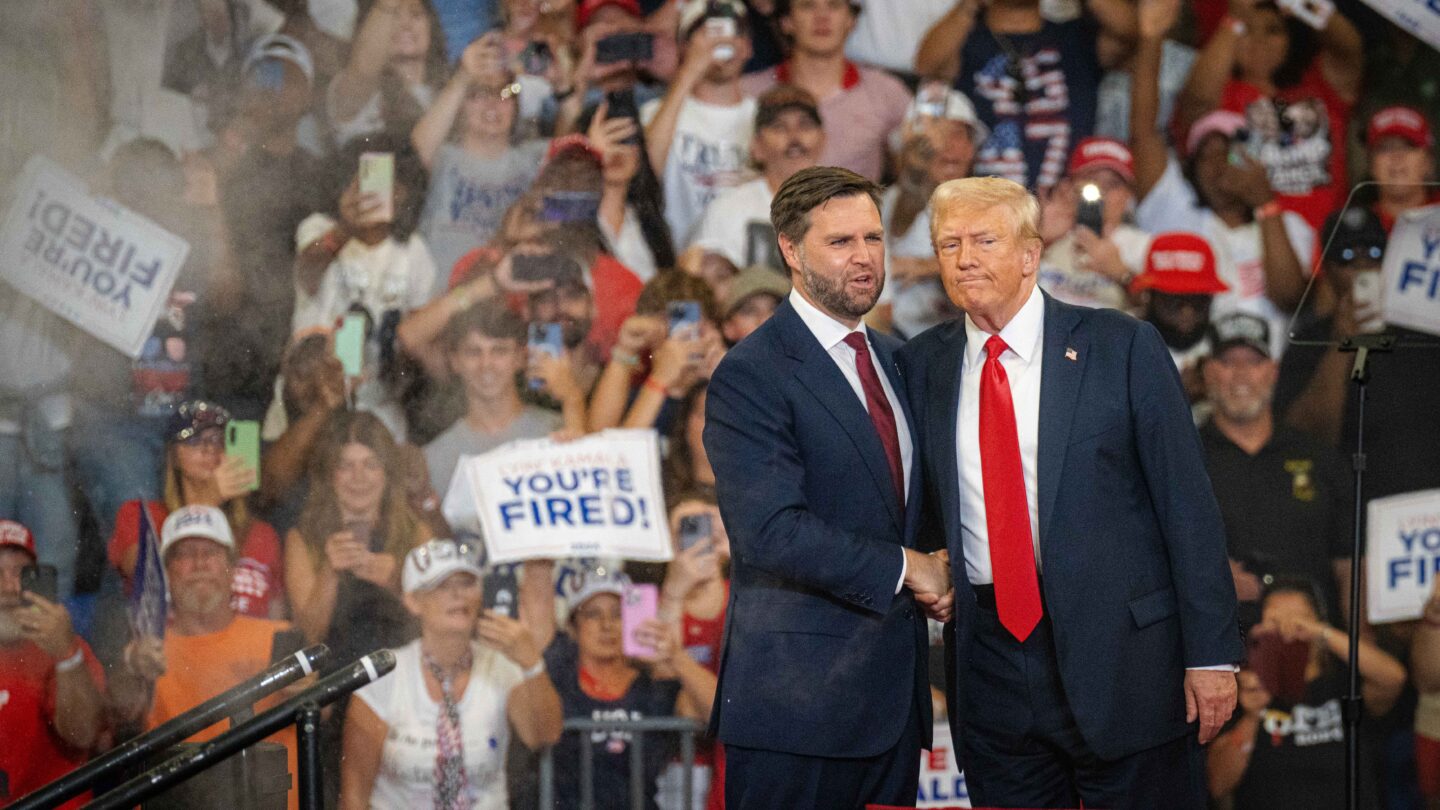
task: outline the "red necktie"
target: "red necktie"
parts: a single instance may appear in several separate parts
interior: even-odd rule
[[[867,410],[887,457],[898,503],[903,511],[904,503],[904,475],[895,417],[872,360],[865,334],[859,331],[848,334],[843,341],[855,351],[857,368],[865,398]]]
[[[989,338],[984,347],[987,355],[982,371],[980,390],[979,437],[987,530],[998,615],[1002,625],[1018,640],[1024,642],[1038,622],[1042,613],[1038,580],[1014,408],[1008,378],[999,358],[1008,347],[998,335]]]

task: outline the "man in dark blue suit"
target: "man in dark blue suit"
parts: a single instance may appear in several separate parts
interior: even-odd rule
[[[928,509],[942,526],[955,582],[949,711],[952,733],[976,807],[1205,808],[1203,744],[1213,738],[1235,707],[1235,666],[1242,653],[1221,519],[1179,377],[1157,330],[1120,312],[1070,306],[1044,295],[1035,284],[1039,259],[1038,204],[1020,185],[993,177],[943,183],[932,197],[932,234],[947,295],[966,315],[926,332],[902,348],[899,359],[920,431]]]
[[[761,808],[847,810],[871,803],[914,806],[921,748],[930,745],[931,705],[927,678],[925,612],[948,619],[949,568],[947,558],[915,551],[921,481],[914,424],[893,357],[899,342],[868,331],[860,320],[875,304],[884,283],[884,236],[875,184],[843,168],[804,169],[783,183],[770,211],[782,254],[791,269],[793,291],[771,319],[729,352],[713,374],[708,388],[704,444],[716,477],[719,505],[732,547],[732,590],[711,727],[726,751],[726,801],[730,810]]]

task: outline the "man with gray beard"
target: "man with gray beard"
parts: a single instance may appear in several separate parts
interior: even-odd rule
[[[260,619],[237,614],[229,603],[237,546],[223,511],[212,506],[189,505],[173,511],[162,525],[160,553],[171,597],[169,621],[164,638],[138,637],[125,646],[122,666],[111,677],[111,697],[117,716],[129,723],[143,722],[143,730],[154,728],[250,678],[302,647],[304,639],[286,622]],[[291,773],[297,774],[293,726],[266,739],[286,745]],[[215,737],[228,726],[222,721],[189,738],[187,742],[201,742]],[[269,708],[285,696],[282,691],[254,705],[257,713]],[[291,807],[298,805],[298,797],[292,792]]]
[[[1239,312],[1212,323],[1210,338],[1214,353],[1203,365],[1203,377],[1214,414],[1200,430],[1207,464],[1226,527],[1228,549],[1243,625],[1258,620],[1258,606],[1264,587],[1280,575],[1304,576],[1319,585],[1326,600],[1321,619],[1337,623],[1349,610],[1340,598],[1348,594],[1350,487],[1340,457],[1331,448],[1274,420],[1271,407],[1279,364],[1270,356],[1269,324],[1263,319]]]

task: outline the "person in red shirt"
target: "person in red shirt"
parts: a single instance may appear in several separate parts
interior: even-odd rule
[[[1215,108],[1244,114],[1248,133],[1242,147],[1249,157],[1264,164],[1281,208],[1299,213],[1316,230],[1348,193],[1345,147],[1351,113],[1359,93],[1364,64],[1363,43],[1357,28],[1339,12],[1330,13],[1316,30],[1269,0],[1237,0],[1201,53],[1179,98],[1179,123],[1184,129]]]
[[[84,641],[74,634],[67,608],[37,594],[22,591],[22,570],[37,563],[34,537],[26,527],[14,521],[0,520],[0,742],[0,808],[83,764],[103,733],[103,669]],[[89,799],[88,793],[62,806],[77,807]]]
[[[1407,211],[1434,203],[1437,197],[1437,187],[1421,185],[1435,180],[1435,161],[1432,152],[1434,141],[1429,123],[1421,111],[1409,106],[1390,106],[1377,111],[1369,120],[1366,133],[1369,174],[1378,184],[1378,198],[1372,208],[1389,234],[1397,217]]]
[[[232,606],[241,614],[263,619],[282,616],[285,600],[276,598],[283,588],[283,561],[279,536],[269,524],[250,516],[246,507],[247,483],[254,472],[243,459],[224,456],[224,429],[231,419],[227,410],[212,403],[196,400],[181,404],[172,417],[167,433],[162,489],[164,502],[146,501],[153,527],[158,529],[172,511],[187,505],[208,505],[220,508],[241,541],[232,584]],[[116,516],[115,529],[108,546],[108,560],[120,571],[128,587],[134,573],[138,548],[141,501],[134,500],[124,503]]]

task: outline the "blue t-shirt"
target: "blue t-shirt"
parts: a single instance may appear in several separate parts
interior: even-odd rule
[[[955,85],[974,102],[979,118],[991,129],[991,135],[976,151],[973,176],[1001,176],[1023,184],[1033,190],[1051,187],[1063,176],[1073,145],[1093,133],[1101,73],[1096,46],[1098,27],[1091,16],[1084,15],[1066,23],[1045,22],[1037,33],[993,35],[980,18],[961,51],[961,69]],[[1013,60],[1001,40],[1009,43]]]

